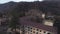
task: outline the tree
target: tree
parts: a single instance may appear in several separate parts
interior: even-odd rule
[[[56,19],[54,25],[56,28],[57,26],[57,31],[58,33],[56,34],[60,34],[60,20],[58,19]]]
[[[11,28],[11,30],[15,29],[15,32],[16,32],[16,28],[19,28],[21,24],[17,22],[18,22],[20,17],[25,16],[25,12],[22,11],[21,9],[22,9],[22,8],[21,8],[18,5],[10,13],[9,15],[13,16],[10,23],[9,23],[9,27]],[[23,8],[23,9],[25,9]]]
[[[16,29],[21,26],[17,26],[20,25],[18,21],[19,21],[19,15],[21,14],[17,13],[14,9],[11,13],[12,17],[11,22],[10,20],[9,26],[13,32],[13,28],[15,30],[15,34],[16,34]],[[15,12],[14,13],[14,11],[15,11]]]
[[[14,29],[16,33],[16,30],[18,23],[19,18],[15,16],[13,16],[11,22],[10,21],[9,26],[13,32],[13,28]]]

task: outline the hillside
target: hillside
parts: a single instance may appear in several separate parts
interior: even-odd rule
[[[35,7],[39,8],[41,11],[46,12],[52,12],[53,14],[60,15],[60,3],[59,5],[60,2],[49,2],[45,1],[43,2],[17,2],[19,3],[15,2],[9,2],[4,4],[0,4],[0,12],[4,12],[4,13],[12,11],[14,9],[18,10],[16,11],[18,12],[23,11],[27,11],[32,8]]]

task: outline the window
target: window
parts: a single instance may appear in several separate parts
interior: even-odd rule
[[[29,32],[27,33],[29,34]]]
[[[30,28],[28,28],[28,31],[30,31]]]
[[[35,29],[36,28],[32,29],[35,30]]]
[[[28,27],[28,31],[30,31],[30,27]]]
[[[31,31],[32,33],[32,30]]]
[[[30,34],[32,34],[31,32]]]
[[[49,34],[51,33],[46,33]]]
[[[40,31],[41,33],[41,30]]]
[[[38,29],[37,30],[38,32]]]
[[[43,32],[46,33],[46,31]]]
[[[30,28],[29,26],[28,28]]]
[[[32,32],[35,33],[35,31]]]
[[[31,29],[32,29],[32,28],[31,27]]]
[[[35,33],[38,34],[38,32]]]

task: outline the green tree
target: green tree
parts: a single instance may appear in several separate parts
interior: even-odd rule
[[[9,24],[9,26],[13,32],[13,28],[15,31],[16,32],[17,25],[19,25],[18,22],[19,18],[14,16],[13,16]]]
[[[14,28],[16,33],[16,28],[20,27],[20,25],[22,24],[18,23],[20,17],[25,16],[25,12],[21,11],[21,10],[17,5],[10,13],[9,15],[13,16],[12,17],[11,22],[10,20],[9,27],[13,30]]]
[[[18,21],[19,21],[19,15],[21,14],[17,13],[15,10],[10,13],[12,16],[12,18],[9,24],[9,26],[13,32],[13,28],[15,30],[15,34],[16,34],[16,30],[19,26],[20,28],[20,25]],[[15,12],[14,13],[14,11],[15,11]]]

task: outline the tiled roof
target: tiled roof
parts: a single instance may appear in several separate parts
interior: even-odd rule
[[[23,25],[31,26],[41,29],[52,32],[56,32],[55,33],[57,32],[57,28],[55,27],[43,25],[44,24],[34,22],[27,20],[29,21],[25,20],[29,17],[22,17],[20,20],[20,24]]]

